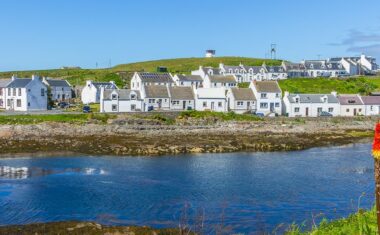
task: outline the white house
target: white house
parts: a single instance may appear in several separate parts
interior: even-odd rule
[[[227,112],[228,110],[226,99],[226,89],[224,88],[199,88],[194,90],[196,103],[195,108],[198,111],[210,111],[223,112]]]
[[[169,91],[171,103],[170,109],[173,110],[179,111],[180,110],[194,110],[195,108],[195,98],[193,88],[188,86],[187,87],[177,86],[172,86],[174,87],[169,87]]]
[[[250,112],[248,113],[252,113],[256,112],[256,98],[251,88],[229,88],[229,89],[227,93],[227,100],[229,111],[232,111],[240,114]]]
[[[6,107],[6,88],[8,84],[13,80],[9,79],[0,79],[0,109],[5,109]]]
[[[107,82],[100,82],[86,81],[86,84],[82,90],[81,97],[82,103],[85,104],[98,103],[100,102],[100,98],[101,88],[108,89],[118,89],[118,88],[113,81]]]
[[[301,63],[292,63],[283,61],[282,64],[283,69],[286,71],[288,79],[289,78],[294,78],[307,77],[308,75],[305,65]]]
[[[260,113],[266,116],[275,115],[282,115],[282,93],[281,89],[276,81],[252,81],[250,86],[257,100],[257,108],[256,113]]]
[[[176,85],[179,86],[196,87],[194,88],[203,87],[203,80],[201,76],[197,75],[175,75],[174,78],[173,78]]]
[[[210,76],[217,75],[221,75],[221,72],[219,68],[207,67],[200,66],[199,69],[191,72],[192,75],[196,75],[201,76],[202,80],[203,79],[207,76],[205,75],[212,75]]]
[[[292,117],[318,117],[324,112],[331,114],[333,116],[340,116],[340,104],[335,92],[333,92],[330,94],[290,94],[286,91],[283,99],[284,105],[284,112],[287,116]]]
[[[51,100],[56,101],[62,101],[69,100],[73,98],[73,92],[72,87],[69,82],[65,80],[57,79],[45,78],[44,76],[43,81],[43,82],[48,86],[50,91],[49,93]]]
[[[332,62],[338,62],[342,64],[348,74],[353,75],[367,75],[374,74],[378,67],[377,63],[375,58],[362,54],[359,58],[359,56],[353,57],[338,57],[330,58],[329,61]]]
[[[141,97],[140,92],[128,89],[122,89],[118,90],[114,89],[107,89],[101,88],[100,107],[100,112],[107,113],[112,113],[135,112],[140,112],[144,109],[143,100]]]
[[[302,63],[306,68],[309,77],[340,77],[349,75],[346,70],[340,62],[333,61],[319,60],[309,60],[307,61],[303,61]]]
[[[361,98],[365,106],[365,115],[368,116],[380,115],[380,96],[361,96]]]
[[[223,87],[223,88],[227,89],[231,87],[236,87],[238,83],[237,82],[235,76],[231,75],[206,75],[205,79],[204,77],[204,82],[203,87],[206,88],[219,88]]]
[[[263,66],[263,67],[265,70],[265,79],[263,80],[282,80],[287,79],[287,75],[288,76],[285,70],[282,66],[269,66],[264,63]]]
[[[165,85],[145,85],[143,86],[141,91],[141,95],[144,101],[144,106],[143,110],[145,111],[164,110],[170,110],[170,101],[169,84]]]
[[[338,97],[340,104],[341,110],[340,115],[343,116],[360,116],[365,115],[365,106],[359,95],[339,95]]]
[[[48,102],[47,93],[47,87],[38,76],[33,75],[31,79],[23,79],[17,78],[13,76],[11,81],[6,87],[6,110],[19,111],[40,111],[47,110],[47,100]]]
[[[143,87],[147,85],[167,85],[171,86],[174,85],[174,81],[172,75],[168,73],[157,73],[139,72],[135,72],[131,80],[131,89],[134,90],[138,90],[142,91]]]

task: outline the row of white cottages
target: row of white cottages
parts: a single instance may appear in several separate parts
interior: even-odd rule
[[[14,76],[10,79],[0,79],[0,109],[3,109],[13,111],[43,111],[48,109],[48,100],[57,101],[64,101],[72,98],[72,92],[71,85],[66,81],[47,78],[43,78],[33,75],[32,78],[18,78]]]
[[[309,77],[313,78],[318,77],[331,77],[331,78],[352,76],[361,75],[371,75],[376,73],[378,68],[375,58],[363,55],[359,57],[337,57],[324,60],[304,60],[299,63],[294,63],[283,61],[281,65],[277,66],[272,66],[264,64],[261,66],[249,66],[242,64],[234,66],[225,65],[221,63],[218,68],[200,66],[198,70],[192,71],[192,75],[200,75],[204,80],[207,76],[220,75],[231,75],[235,76],[238,82],[245,82],[269,80],[280,80],[297,77]]]
[[[132,89],[119,89],[115,86],[109,87],[113,83],[109,83],[105,86],[99,87],[99,93],[100,111],[108,113],[135,112],[158,111],[174,111],[189,110],[246,113],[252,113],[261,114],[265,116],[285,115],[291,117],[315,117],[323,115],[340,116],[351,116],[380,115],[380,96],[339,95],[335,92],[328,94],[290,94],[287,92],[283,93],[276,81],[255,81],[251,82],[249,88],[239,88],[231,85],[225,81],[220,81],[216,84],[211,84],[200,87],[196,85],[195,75],[187,76],[183,75],[175,76],[181,80],[176,79],[172,80],[170,74],[140,73],[135,73],[131,82]]]

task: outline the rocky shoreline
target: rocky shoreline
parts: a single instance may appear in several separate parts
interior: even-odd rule
[[[156,156],[170,154],[205,153],[216,153],[244,151],[248,152],[261,151],[282,151],[301,150],[314,147],[351,144],[365,141],[369,142],[373,134],[373,128],[377,118],[343,118],[297,119],[281,118],[247,122],[207,120],[181,120],[169,125],[161,122],[127,116],[119,116],[115,119],[109,120],[108,124],[99,124],[95,123],[79,124],[48,122],[38,124],[20,125],[0,125],[0,155],[9,156],[25,153],[36,155],[40,155],[52,153],[70,153],[94,155],[137,156]]]

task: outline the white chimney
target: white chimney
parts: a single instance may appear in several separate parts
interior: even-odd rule
[[[336,91],[332,91],[331,94],[336,97],[337,97],[337,92]]]
[[[17,79],[18,78],[14,75],[12,75],[12,79],[11,77],[12,81],[13,81]]]
[[[32,75],[32,80],[35,80],[39,78],[37,75]]]

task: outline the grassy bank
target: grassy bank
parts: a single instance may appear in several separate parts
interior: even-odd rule
[[[330,222],[324,219],[319,226],[314,228],[312,231],[306,232],[302,232],[303,229],[302,226],[293,225],[291,229],[286,235],[364,235],[368,235],[377,234],[377,229],[376,212],[374,208],[373,210],[369,211],[361,211],[347,218],[334,221]]]
[[[102,114],[95,114],[92,113],[88,114],[62,114],[40,115],[0,115],[0,125],[6,124],[11,125],[22,125],[35,124],[47,122],[67,123],[76,124],[82,124],[90,122],[102,123],[105,124],[110,119],[115,117],[114,115]]]
[[[332,91],[336,91],[342,94],[368,94],[379,89],[380,87],[380,77],[362,77],[358,78],[341,79],[333,78],[314,78],[316,79],[309,78],[299,78],[293,79],[283,80],[279,82],[280,86],[283,91],[288,91],[292,93],[331,93]]]

